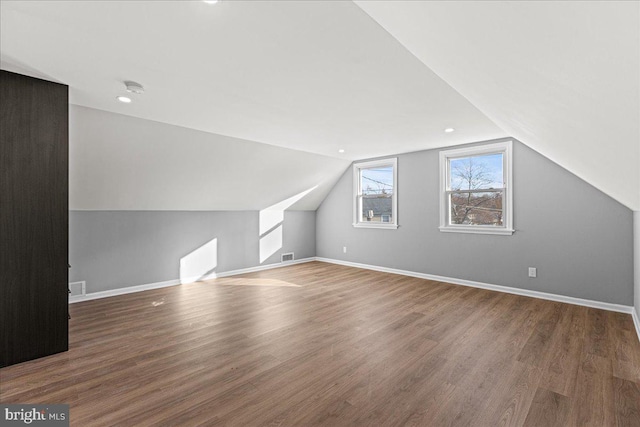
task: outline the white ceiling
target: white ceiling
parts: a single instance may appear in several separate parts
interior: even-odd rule
[[[105,1],[67,2],[51,1],[1,2],[1,51],[4,64],[24,65],[70,86],[70,102],[76,104],[259,142],[348,159],[357,159],[507,136],[494,123],[425,66],[352,2],[302,1],[223,1],[213,6],[200,1]],[[123,92],[122,80],[136,80],[148,90],[129,105],[119,104],[114,98]],[[444,134],[443,128],[456,127],[455,134]]]
[[[348,160],[334,158],[238,139],[79,106],[70,106],[70,130],[69,206],[72,210],[263,210],[271,207],[280,209],[315,210],[323,200],[349,164]]]
[[[327,167],[326,181],[331,183],[350,160],[511,136],[512,135],[633,209],[640,210],[640,86],[639,5],[635,2],[405,2],[249,1],[227,0],[211,6],[200,1],[0,2],[0,59],[4,67],[70,84],[70,100],[74,104],[204,131],[343,159],[340,167]],[[114,97],[124,93],[122,81],[129,79],[143,83],[148,91],[129,105],[117,103]],[[233,193],[228,200],[204,203],[202,209],[220,209],[238,204]],[[191,204],[175,193],[175,203],[167,202],[167,209],[188,209]],[[129,209],[146,209],[161,203],[159,198],[144,205],[133,203]],[[281,193],[290,197],[298,193],[292,180]],[[138,176],[154,176],[153,170],[139,169]],[[317,165],[331,163],[328,158],[319,156]],[[190,150],[193,163],[200,160],[196,151]],[[457,128],[453,134],[442,133],[445,127]],[[99,174],[108,181],[109,167]],[[238,159],[237,168],[249,172]],[[125,120],[131,129],[140,124]],[[182,165],[192,163],[185,156]],[[267,158],[278,157],[273,150]]]
[[[508,133],[634,210],[640,210],[640,2],[592,1],[447,2],[381,1],[355,1],[358,5],[430,68]]]

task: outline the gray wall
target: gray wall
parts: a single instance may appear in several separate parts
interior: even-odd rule
[[[70,211],[70,226],[69,253],[71,267],[70,282],[86,280],[88,293],[178,279],[180,278],[180,259],[191,253],[213,239],[217,239],[217,258],[216,273],[280,262],[280,254],[284,252],[295,252],[296,259],[315,256],[315,211],[285,211],[282,226],[283,242],[282,247],[262,263],[259,262],[259,211]]]
[[[346,171],[316,212],[316,256],[507,286],[618,304],[633,305],[633,226],[632,211],[521,143],[514,141],[513,165],[514,169],[514,223],[516,231],[512,236],[445,233],[439,231],[439,175],[438,149],[398,155],[398,215],[400,227],[396,230],[353,228],[352,223],[352,170]],[[526,269],[530,266],[538,268],[538,278],[528,278]],[[347,254],[341,251],[347,245]]]

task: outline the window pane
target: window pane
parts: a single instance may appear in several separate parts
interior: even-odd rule
[[[480,193],[460,192],[450,194],[449,201],[451,216],[451,224],[479,225],[488,226],[503,226],[503,197],[502,192],[484,192]]]
[[[464,158],[451,159],[449,165],[450,190],[467,190],[482,189],[503,188],[503,153],[496,153],[498,154],[483,155]]]
[[[392,194],[394,185],[393,180],[393,166],[385,166],[375,168],[361,169],[361,189],[363,195],[388,195]]]
[[[386,222],[388,223],[393,222],[392,203],[392,196],[389,194],[376,194],[372,195],[366,195],[362,197],[362,210],[360,218],[360,222]]]
[[[395,228],[397,219],[395,213],[395,187],[394,176],[396,171],[397,159],[387,159],[383,161],[368,162],[365,164],[355,164],[354,167],[356,182],[355,191],[356,205],[355,220],[356,224],[365,227],[369,224],[373,227],[386,227]]]

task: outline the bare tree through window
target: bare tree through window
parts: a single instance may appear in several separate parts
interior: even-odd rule
[[[502,160],[502,154],[487,156],[481,156],[450,160],[450,175],[451,189],[450,196],[451,224],[485,225],[502,226],[503,222],[502,168],[498,164],[495,157],[499,156],[500,165]]]
[[[447,232],[509,235],[513,234],[513,186],[512,141],[506,140],[479,145],[472,145],[444,150],[439,152],[440,186],[440,231]]]

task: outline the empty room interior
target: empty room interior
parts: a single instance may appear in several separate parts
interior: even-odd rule
[[[0,425],[165,426],[640,426],[640,1],[4,1],[0,5]]]

